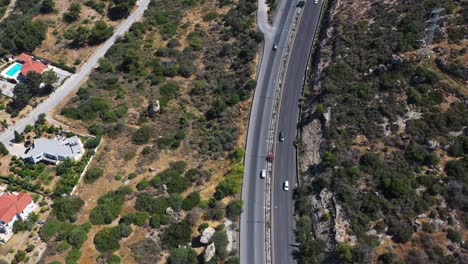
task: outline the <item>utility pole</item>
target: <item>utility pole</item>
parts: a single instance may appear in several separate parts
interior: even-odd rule
[[[438,23],[442,19],[441,14],[444,10],[444,8],[436,8],[432,10],[429,18],[426,22],[425,35],[424,39],[422,41],[422,46],[420,52],[420,56],[423,58],[428,58],[430,55],[430,46],[432,45],[433,41],[434,34],[435,32],[439,27]]]

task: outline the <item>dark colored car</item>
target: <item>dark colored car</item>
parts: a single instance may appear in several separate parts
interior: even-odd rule
[[[285,141],[284,132],[281,131],[279,135],[279,140],[280,142],[284,142]]]

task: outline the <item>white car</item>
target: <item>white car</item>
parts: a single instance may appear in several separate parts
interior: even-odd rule
[[[273,49],[273,51],[276,51],[278,48],[278,44],[274,44]]]
[[[264,168],[263,170],[261,170],[260,176],[263,180],[266,176],[266,171]]]
[[[285,181],[283,185],[283,189],[286,191],[290,190],[289,189],[289,185],[288,181]]]
[[[317,4],[318,2],[318,0],[314,0],[314,3]]]

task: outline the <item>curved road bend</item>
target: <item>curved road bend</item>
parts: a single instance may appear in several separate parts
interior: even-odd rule
[[[297,249],[295,238],[295,226],[294,211],[293,190],[296,185],[296,150],[294,144],[297,132],[297,123],[299,115],[299,100],[301,96],[308,60],[314,37],[319,21],[321,8],[323,4],[323,0],[319,0],[319,4],[314,4],[314,0],[307,0],[294,42],[290,56],[285,78],[278,123],[277,132],[283,131],[285,138],[285,142],[276,142],[274,169],[273,173],[272,198],[272,244],[273,263],[284,264],[295,263],[292,253]],[[283,182],[289,180],[289,191],[283,191]]]
[[[53,109],[63,101],[68,96],[76,91],[76,89],[91,72],[94,67],[98,64],[99,59],[101,59],[120,36],[123,36],[130,28],[133,23],[141,19],[151,0],[138,0],[138,6],[132,14],[122,22],[118,26],[111,37],[99,47],[79,69],[77,73],[74,74],[69,78],[58,88],[52,93],[41,103],[24,117],[18,120],[15,124],[11,126],[4,132],[0,134],[0,141],[8,148],[11,140],[14,139],[14,131],[23,131],[28,124],[32,125],[41,113],[47,113]]]
[[[266,25],[265,13],[257,15],[259,27],[265,35],[264,48],[257,79],[257,85],[250,115],[246,147],[245,166],[242,191],[242,199],[244,202],[244,208],[241,216],[240,239],[240,263],[245,264],[257,263],[261,264],[266,262],[265,253],[265,180],[260,178],[260,171],[266,168],[266,161],[268,142],[267,142],[273,108],[275,85],[278,75],[282,56],[294,15],[296,11],[296,5],[300,0],[284,0],[280,2],[273,26]],[[266,12],[264,6],[263,0],[259,0],[259,12]],[[274,44],[278,44],[278,49],[275,51],[271,50]]]

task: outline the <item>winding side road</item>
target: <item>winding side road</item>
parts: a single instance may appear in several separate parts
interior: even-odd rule
[[[99,59],[103,58],[106,53],[119,37],[123,36],[130,28],[133,23],[141,19],[151,0],[139,0],[137,4],[137,8],[122,22],[118,26],[111,37],[107,41],[100,45],[97,49],[79,69],[76,73],[71,76],[58,88],[52,93],[41,103],[24,117],[19,120],[2,133],[0,135],[0,141],[8,148],[11,141],[14,137],[14,130],[22,132],[27,125],[32,125],[41,113],[48,113],[67,98],[69,96],[75,92],[80,85],[98,64]]]

